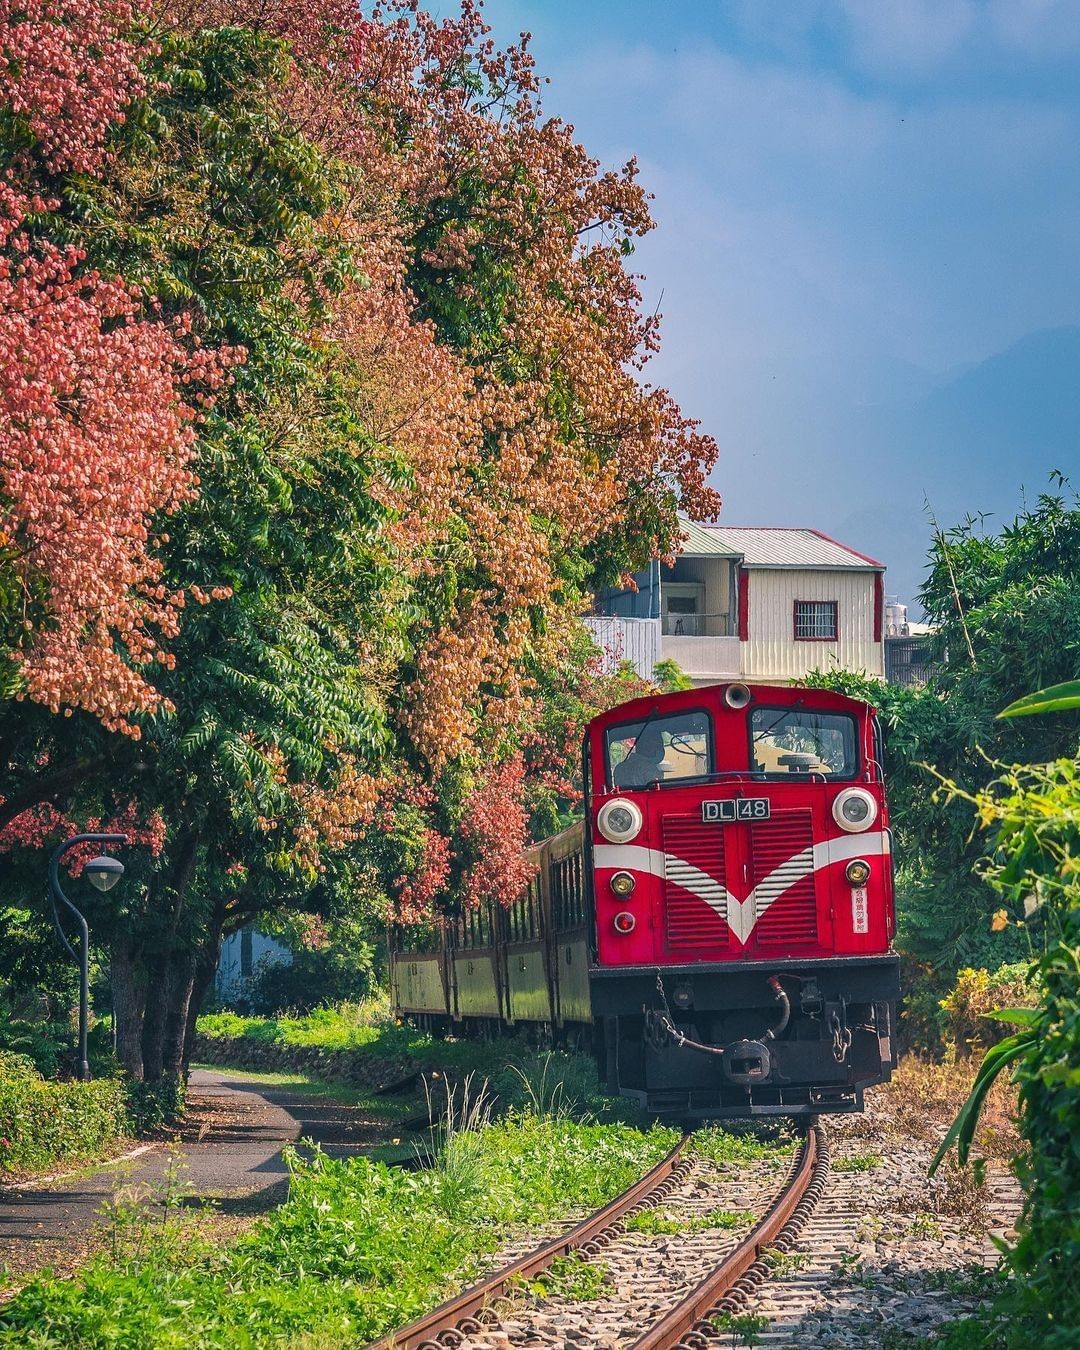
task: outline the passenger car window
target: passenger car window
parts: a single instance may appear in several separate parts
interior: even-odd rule
[[[608,729],[606,733],[607,775],[609,781],[619,788],[635,788],[699,777],[710,773],[714,770],[711,723],[708,713],[702,710],[626,723]]]
[[[753,708],[750,718],[751,744],[751,769],[778,776],[819,774],[838,779],[851,778],[859,772],[855,718],[844,714],[824,713],[798,708],[773,708],[757,706]]]

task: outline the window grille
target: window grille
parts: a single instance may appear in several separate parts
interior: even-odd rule
[[[799,640],[836,640],[838,636],[838,609],[836,601],[796,601],[794,608],[794,639]]]

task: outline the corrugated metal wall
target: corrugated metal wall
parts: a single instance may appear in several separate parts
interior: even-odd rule
[[[801,677],[816,669],[840,668],[884,676],[882,643],[873,641],[875,574],[869,571],[779,570],[752,570],[749,575],[749,639],[743,646],[743,674],[746,679],[785,681]],[[795,641],[793,623],[795,600],[837,602],[839,641]]]
[[[621,660],[629,660],[642,678],[652,680],[655,666],[661,655],[660,619],[642,619],[615,617],[589,616],[583,620],[604,655],[604,670],[610,672],[615,670]]]

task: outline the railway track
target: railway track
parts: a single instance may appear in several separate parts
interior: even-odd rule
[[[696,1350],[722,1338],[719,1322],[723,1315],[738,1311],[743,1299],[770,1276],[770,1253],[787,1254],[822,1193],[828,1173],[829,1159],[825,1132],[820,1125],[812,1125],[808,1131],[787,1180],[767,1212],[731,1253],[668,1313],[633,1342],[633,1350]]]
[[[558,1258],[574,1254],[590,1257],[598,1253],[625,1219],[662,1202],[674,1190],[690,1165],[686,1150],[690,1136],[685,1134],[676,1147],[636,1184],[562,1236],[503,1267],[414,1322],[372,1345],[369,1350],[440,1350],[462,1344],[467,1336],[493,1323],[492,1303],[508,1294],[515,1286],[548,1270]]]
[[[769,1163],[732,1163],[727,1173],[705,1168],[690,1155],[688,1136],[637,1184],[564,1235],[506,1265],[420,1319],[376,1343],[371,1350],[460,1350],[518,1342],[532,1346],[633,1346],[635,1350],[695,1350],[723,1335],[717,1324],[769,1276],[775,1255],[789,1250],[822,1191],[828,1168],[828,1152],[823,1129],[810,1127],[779,1189]],[[592,1331],[568,1328],[555,1317],[549,1330],[521,1325],[534,1319],[514,1308],[521,1289],[563,1257],[595,1258],[606,1252],[624,1263],[637,1261],[640,1279],[630,1270],[631,1282],[644,1293],[645,1308],[626,1308],[634,1329],[630,1332],[617,1300],[614,1313],[622,1328],[597,1327]],[[708,1230],[686,1244],[689,1263],[672,1271],[642,1259],[643,1248],[627,1242],[626,1222],[646,1210],[670,1203],[685,1210],[691,1227],[701,1224],[706,1231],[717,1201],[733,1208],[724,1212],[734,1220],[760,1213],[740,1239],[725,1231]],[[679,1290],[673,1306],[671,1288]]]
[[[753,1325],[755,1344],[782,1350],[811,1345],[873,1346],[879,1344],[887,1326],[916,1340],[929,1339],[942,1324],[985,1312],[986,1296],[971,1273],[996,1267],[1000,1253],[994,1241],[1013,1241],[1023,1196],[1015,1177],[999,1164],[992,1167],[979,1202],[980,1214],[932,1213],[932,1197],[925,1181],[928,1148],[916,1168],[916,1182],[895,1157],[882,1157],[872,1173],[847,1170],[843,1150],[788,1259],[779,1261],[764,1284],[735,1291],[738,1305],[724,1304]],[[718,1349],[746,1344],[734,1325],[718,1343]]]

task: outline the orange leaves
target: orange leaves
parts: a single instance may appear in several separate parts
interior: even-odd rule
[[[360,838],[364,828],[373,821],[377,804],[386,784],[380,779],[361,771],[350,756],[339,756],[337,772],[331,787],[322,787],[310,782],[290,784],[288,790],[298,813],[294,833],[297,859],[301,866],[312,871],[322,870],[321,850],[341,851]]]

